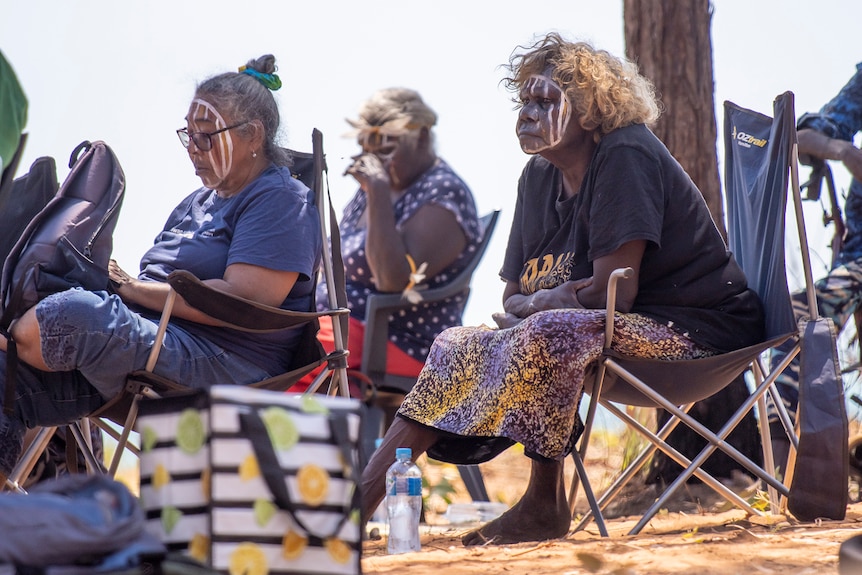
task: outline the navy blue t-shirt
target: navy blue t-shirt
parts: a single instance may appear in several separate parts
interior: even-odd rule
[[[153,247],[145,253],[141,261],[140,280],[164,281],[172,271],[180,269],[189,271],[202,280],[223,278],[226,267],[239,262],[275,270],[299,272],[299,278],[281,308],[299,311],[312,311],[314,279],[319,267],[321,252],[320,223],[312,192],[303,184],[291,176],[289,169],[272,165],[240,193],[228,198],[221,198],[211,189],[201,188],[184,199],[169,216],[163,230],[156,238]],[[292,350],[301,333],[301,329],[265,334],[254,334],[177,319],[171,322],[220,345],[229,351],[239,353],[273,375],[287,370],[292,355]]]

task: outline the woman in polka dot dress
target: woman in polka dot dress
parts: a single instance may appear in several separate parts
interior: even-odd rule
[[[370,294],[402,292],[411,305],[390,317],[387,373],[415,377],[420,372],[434,338],[446,328],[460,325],[467,294],[461,293],[439,302],[423,302],[421,296],[422,287],[432,288],[446,283],[463,270],[473,256],[481,239],[481,229],[473,196],[467,185],[435,151],[433,129],[438,117],[415,90],[392,88],[378,91],[360,107],[358,120],[348,120],[362,149],[345,172],[355,178],[360,188],[345,208],[340,225],[350,319],[348,348],[350,370],[360,370],[366,301]],[[331,322],[322,320],[319,338],[326,348],[332,349]],[[323,281],[318,289],[317,300],[322,307],[329,301]]]

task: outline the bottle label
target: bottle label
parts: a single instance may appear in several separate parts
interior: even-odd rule
[[[422,481],[421,477],[398,477],[392,484],[389,495],[397,495],[420,496],[422,495]]]

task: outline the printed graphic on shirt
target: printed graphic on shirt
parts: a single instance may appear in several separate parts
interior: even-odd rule
[[[541,289],[549,289],[562,284],[570,279],[574,261],[574,252],[565,252],[558,255],[551,253],[528,260],[524,265],[519,282],[521,293],[527,295],[531,294]]]

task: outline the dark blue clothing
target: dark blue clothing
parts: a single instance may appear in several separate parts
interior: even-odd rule
[[[859,307],[862,294],[862,183],[853,178],[844,206],[844,216],[846,232],[841,252],[837,255],[833,269],[815,284],[818,303],[818,312],[821,316],[831,318],[839,332]],[[858,63],[855,73],[839,93],[816,113],[804,113],[797,122],[797,129],[813,129],[831,138],[852,142],[856,134],[862,130],[862,63]],[[782,400],[791,415],[795,415],[798,406],[799,384],[799,360],[797,356],[776,381]],[[807,298],[803,289],[792,295],[795,317],[800,320],[808,316]],[[789,340],[772,354],[770,363],[773,368],[784,359],[793,342]],[[768,406],[770,421],[778,421],[771,400]]]
[[[800,117],[797,125],[798,129],[806,128],[816,130],[831,138],[852,142],[856,134],[862,130],[862,63],[859,63],[855,74],[834,98],[821,108],[820,113],[807,113]],[[846,235],[843,248],[837,259],[837,264],[847,263],[862,257],[862,184],[854,178],[851,183],[848,195],[845,201],[844,212],[846,227]]]
[[[222,278],[228,265],[239,263],[255,265],[275,270],[299,272],[300,276],[281,308],[299,311],[312,311],[314,277],[319,266],[322,249],[319,219],[312,191],[292,176],[288,168],[272,166],[237,195],[227,198],[219,198],[213,189],[202,188],[185,198],[171,214],[153,247],[142,257],[140,279],[164,281],[169,273],[176,269],[186,269],[202,280]],[[268,334],[253,334],[176,319],[172,321],[194,335],[203,337],[220,346],[240,354],[273,375],[286,371],[290,360],[290,351],[301,334],[301,328]]]

